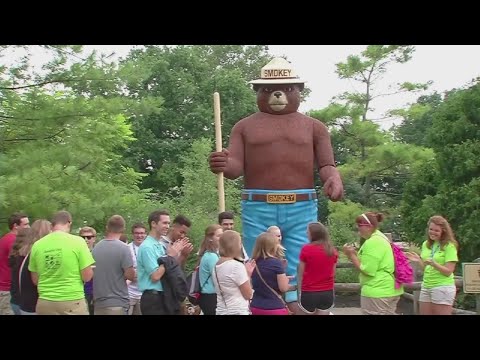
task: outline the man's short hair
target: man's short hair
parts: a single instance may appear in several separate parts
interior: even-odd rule
[[[72,222],[72,218],[71,214],[67,211],[60,211],[53,215],[51,223],[52,223],[52,226],[59,225],[65,225]]]
[[[221,212],[218,216],[218,223],[221,224],[222,224],[223,220],[227,219],[234,220],[234,216],[233,212],[227,211],[223,211],[225,212]]]
[[[29,216],[21,212],[20,214],[19,212],[11,215],[8,219],[8,225],[10,230],[12,230],[15,224],[18,226],[21,224],[21,219],[26,218]]]
[[[183,225],[189,228],[191,227],[191,222],[186,216],[182,215],[177,215],[174,220],[172,224]]]
[[[123,217],[119,215],[113,215],[108,221],[106,227],[107,234],[108,233],[114,233],[118,234],[119,233],[123,233],[125,230],[125,221]]]
[[[166,210],[156,210],[149,214],[148,220],[148,224],[151,231],[152,227],[151,229],[151,223],[153,222],[158,223],[162,215],[168,216],[170,215],[168,211]]]
[[[279,227],[275,225],[271,226],[265,231],[269,233],[275,230],[277,230],[281,231]]]
[[[134,224],[133,224],[131,228],[131,232],[133,233],[135,229],[140,228],[147,230],[145,229],[147,229],[143,223],[139,222],[138,222]]]
[[[85,233],[91,233],[95,236],[97,235],[96,230],[94,228],[87,226],[83,227],[82,227],[79,232],[79,235],[81,235]]]

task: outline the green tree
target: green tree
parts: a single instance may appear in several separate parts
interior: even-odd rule
[[[433,120],[432,116],[433,112],[431,110],[437,107],[442,101],[441,95],[436,92],[432,95],[421,96],[416,103],[412,105],[407,109],[401,109],[392,111],[392,114],[400,116],[404,119],[401,124],[397,126],[393,126],[392,130],[396,139],[405,143],[421,146],[427,146],[427,140],[425,135],[432,124]]]
[[[76,70],[90,62],[91,58],[67,65],[68,50],[77,51],[78,47],[54,47],[53,58],[44,68],[43,73],[37,73],[28,66],[28,51],[25,59],[18,62],[14,66],[2,68],[0,84],[0,172],[2,179],[0,190],[0,210],[4,215],[20,210],[27,212],[32,218],[48,218],[59,209],[67,209],[73,214],[75,227],[89,224],[102,231],[106,220],[112,214],[121,214],[130,222],[145,218],[152,205],[148,190],[140,190],[138,184],[141,180],[141,174],[126,166],[122,158],[122,152],[135,140],[126,118],[130,115],[121,96],[111,97],[96,95],[89,91],[80,92],[76,86],[86,79]],[[104,73],[101,64],[97,64],[99,71]]]
[[[358,236],[354,221],[358,215],[364,212],[362,205],[347,200],[343,202],[330,202],[329,205],[330,215],[328,221],[328,226],[330,235],[333,242],[336,246],[340,247],[347,243],[358,242],[359,237]]]
[[[333,98],[331,104],[323,109],[311,112],[310,115],[324,122],[330,128],[336,160],[345,185],[346,198],[370,210],[379,210],[389,215],[389,223],[385,225],[392,229],[397,228],[399,220],[397,208],[401,198],[403,187],[411,172],[411,168],[431,155],[428,150],[408,144],[396,143],[390,133],[382,129],[371,117],[373,103],[381,97],[390,96],[404,92],[425,90],[429,84],[416,84],[405,82],[386,92],[381,91],[388,68],[394,64],[401,64],[410,60],[414,50],[413,46],[383,45],[370,45],[359,55],[349,55],[346,61],[336,64],[336,71],[340,78],[356,82],[360,87],[358,91],[344,93]],[[330,212],[338,208],[329,206]]]
[[[442,215],[447,218],[456,233],[461,248],[460,255],[463,260],[472,260],[477,258],[480,251],[480,245],[477,234],[477,227],[480,210],[479,205],[480,175],[480,85],[478,83],[466,89],[451,91],[443,102],[437,107],[431,110],[432,125],[426,133],[427,144],[435,151],[435,158],[427,162],[417,171],[415,176],[407,185],[402,206],[402,214],[405,220],[405,231],[410,238],[420,241],[424,239],[426,223],[429,217],[436,214]]]
[[[163,206],[167,208],[173,216],[182,213],[192,220],[192,228],[190,236],[197,250],[204,236],[204,232],[208,225],[217,223],[218,209],[218,201],[217,180],[216,176],[210,172],[206,159],[211,150],[213,144],[211,139],[205,138],[194,141],[189,150],[181,159],[180,166],[180,171],[181,175],[184,179],[183,185],[177,190],[178,196],[168,196],[161,200]],[[240,191],[235,181],[229,180],[225,178],[225,193],[226,209],[233,211],[239,218],[240,214]],[[189,260],[189,270],[196,260],[196,256],[191,256]],[[236,230],[241,232],[240,222],[237,222]]]
[[[148,46],[144,49],[134,49],[122,63],[123,68],[134,68],[146,75],[142,79],[138,78],[128,82],[126,90],[130,96],[140,99],[148,96],[157,99],[162,105],[162,110],[148,116],[135,117],[131,119],[133,131],[138,141],[129,148],[126,155],[132,165],[143,172],[148,172],[149,176],[144,179],[143,186],[148,188],[152,187],[161,193],[180,186],[183,180],[178,165],[180,159],[189,149],[194,140],[206,137],[214,139],[213,108],[213,92],[219,91],[221,99],[223,143],[227,143],[229,133],[236,121],[256,111],[255,95],[246,82],[260,75],[260,69],[271,59],[266,46],[215,45],[202,46],[182,46],[168,47]]]

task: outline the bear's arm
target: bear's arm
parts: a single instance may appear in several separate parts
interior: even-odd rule
[[[233,180],[243,175],[244,171],[244,152],[243,129],[243,124],[241,121],[233,127],[230,137],[228,150],[229,154],[227,165],[224,175],[226,177]]]
[[[338,173],[338,172],[335,166],[334,156],[329,133],[327,128],[324,124],[317,120],[315,120],[313,124],[313,134],[315,157],[319,171],[320,179],[324,182],[331,176]]]

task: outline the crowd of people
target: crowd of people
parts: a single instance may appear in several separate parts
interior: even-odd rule
[[[0,239],[0,314],[33,315],[182,315],[189,290],[185,269],[188,258],[196,257],[200,286],[198,305],[203,315],[330,315],[335,303],[335,272],[339,254],[331,240],[327,227],[319,222],[310,223],[305,234],[305,244],[299,253],[299,265],[296,274],[287,274],[286,248],[282,246],[282,229],[273,224],[257,237],[252,254],[246,254],[240,234],[234,230],[234,215],[230,212],[219,213],[218,223],[208,226],[197,253],[188,236],[192,223],[187,217],[178,214],[172,221],[167,210],[156,210],[149,215],[146,226],[142,223],[133,224],[130,233],[132,241],[128,242],[126,223],[122,216],[114,215],[107,220],[104,239],[97,239],[97,231],[91,227],[82,227],[76,236],[72,234],[72,216],[66,211],[57,212],[50,221],[41,218],[30,224],[28,215],[20,213],[13,214],[8,221],[10,231]],[[359,244],[346,244],[341,250],[358,271],[361,289],[360,298],[362,313],[372,315],[384,315],[395,314],[398,301],[404,289],[395,282],[395,259],[390,239],[379,230],[382,214],[367,211],[354,219],[361,239]],[[420,253],[406,252],[407,257],[424,269],[420,298],[420,314],[451,315],[456,292],[453,276],[458,258],[458,245],[448,221],[440,216],[434,216],[428,220],[427,239],[423,242]],[[297,290],[298,304],[286,303],[284,293]]]

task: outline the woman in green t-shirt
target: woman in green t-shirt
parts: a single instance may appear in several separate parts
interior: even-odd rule
[[[363,313],[367,315],[395,315],[397,304],[404,291],[402,286],[396,287],[394,271],[395,269],[393,252],[389,240],[383,233],[378,230],[379,223],[383,220],[383,215],[379,213],[368,212],[357,216],[356,221],[359,234],[363,240],[364,239],[358,252],[358,256],[353,246],[346,244],[343,248],[344,252],[360,272],[359,277],[361,289],[361,308]]]
[[[419,300],[419,309],[421,315],[451,315],[456,293],[454,277],[455,266],[458,261],[458,243],[455,239],[453,232],[447,220],[441,216],[432,216],[428,222],[428,239],[423,243],[420,255],[412,252],[406,253],[410,260],[418,262],[424,269],[424,275]]]

